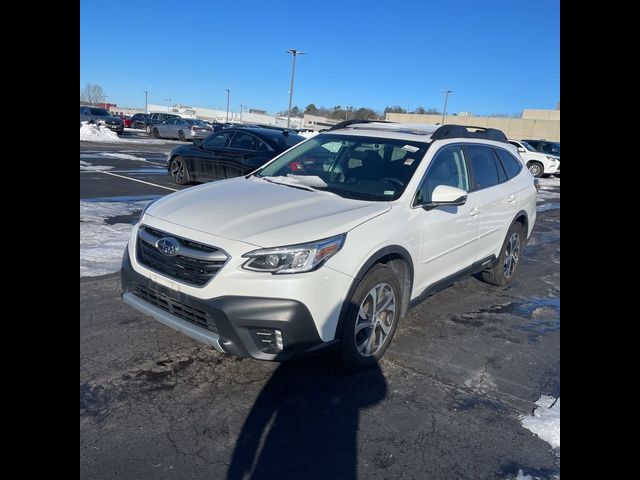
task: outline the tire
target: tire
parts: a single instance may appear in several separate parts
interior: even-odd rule
[[[377,264],[370,269],[359,284],[350,300],[350,305],[346,312],[339,338],[339,359],[341,364],[348,369],[359,369],[371,367],[381,358],[392,340],[398,323],[403,298],[399,280],[392,269],[382,264]],[[372,315],[376,322],[371,326],[371,319]],[[378,314],[373,310],[375,303]],[[384,310],[379,309],[381,301]],[[376,302],[372,302],[376,294]]]
[[[153,134],[154,138],[158,139],[160,138],[158,130],[154,128],[153,130]]]
[[[543,175],[544,171],[544,167],[542,163],[536,161],[532,161],[527,164],[527,167],[532,175],[536,178],[540,178]]]
[[[178,139],[181,141],[185,141],[185,136],[183,131],[181,129],[178,133]]]
[[[190,177],[185,161],[183,157],[178,156],[173,159],[170,164],[170,174],[174,182],[180,185],[185,185],[190,183]]]
[[[151,126],[147,126],[146,125],[145,130],[147,134],[151,134]]]
[[[514,223],[510,228],[501,249],[501,252],[496,265],[490,269],[482,272],[482,279],[488,283],[499,286],[510,284],[518,270],[524,250],[525,234],[523,225],[519,223]]]

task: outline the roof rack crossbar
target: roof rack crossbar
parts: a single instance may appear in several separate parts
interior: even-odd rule
[[[454,124],[447,124],[440,127],[432,134],[431,139],[432,141],[444,139],[457,138],[477,138],[498,141],[508,143],[507,138],[503,131],[498,129],[475,126],[466,126]],[[477,129],[477,131],[469,131],[469,129]]]

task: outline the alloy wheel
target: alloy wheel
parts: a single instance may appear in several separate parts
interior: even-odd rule
[[[510,278],[515,270],[519,260],[520,254],[520,238],[518,233],[514,232],[511,236],[506,246],[503,267],[503,272],[506,278]]]
[[[374,286],[365,297],[360,306],[357,319],[355,324],[354,335],[357,352],[364,357],[368,357],[376,354],[384,344],[391,331],[396,313],[396,301],[394,292],[390,285],[385,283],[381,283]]]

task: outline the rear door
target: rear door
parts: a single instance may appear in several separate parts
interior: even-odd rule
[[[265,163],[275,155],[274,150],[262,140],[256,136],[248,132],[242,131],[237,131],[233,137],[225,154],[226,170],[226,178],[243,175],[249,173]]]
[[[465,151],[469,164],[472,176],[472,191],[478,196],[480,212],[480,227],[477,244],[478,256],[482,259],[498,253],[505,239],[507,231],[516,212],[517,200],[517,195],[508,179],[506,173],[493,148],[487,145],[471,144],[465,144]]]
[[[236,132],[233,130],[224,130],[212,134],[203,141],[201,148],[194,147],[192,151],[196,153],[194,160],[194,168],[202,174],[206,179],[213,179],[226,178],[224,175],[224,168],[225,162],[224,157],[226,153],[226,148],[232,136]]]

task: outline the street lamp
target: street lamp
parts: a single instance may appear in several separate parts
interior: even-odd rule
[[[444,109],[443,110],[442,125],[446,124],[445,123],[446,113],[447,106],[448,94],[454,92],[451,90],[442,90],[443,93],[445,93]]]
[[[228,123],[229,119],[229,103],[230,93],[230,89],[225,89],[225,90],[227,93],[227,100],[226,117],[226,123]]]
[[[240,104],[240,124],[244,124],[243,123],[242,117],[243,109],[247,106],[245,105]]]
[[[287,124],[287,128],[290,128],[291,108],[293,91],[294,77],[295,71],[296,55],[304,55],[305,53],[301,51],[295,49],[291,49],[286,52],[292,54],[292,63],[291,78],[289,96],[288,115]]]
[[[171,99],[169,98],[165,98],[165,100],[167,103],[167,111],[170,112],[170,105]]]
[[[148,112],[148,91],[144,91],[145,95],[145,114],[149,113]]]

